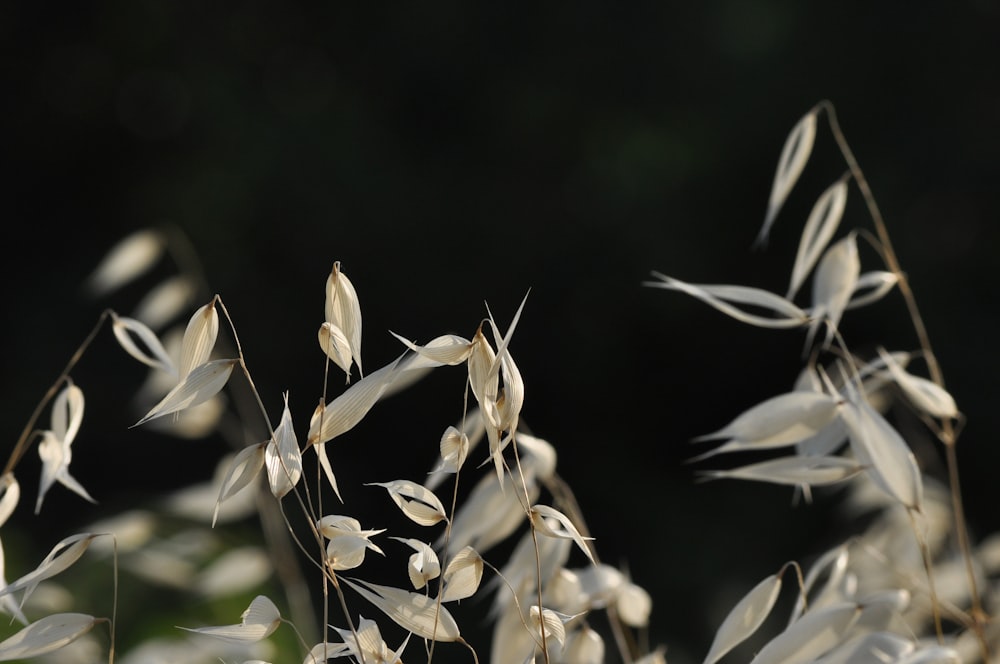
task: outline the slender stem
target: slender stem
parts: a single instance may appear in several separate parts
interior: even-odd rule
[[[104,322],[108,317],[114,315],[110,309],[106,309],[100,315],[96,324],[72,356],[65,367],[37,405],[26,423],[4,468],[2,475],[6,475],[13,471],[19,461],[27,450],[31,434],[34,430],[38,420],[46,407],[56,395],[59,388],[68,378],[70,373],[80,360],[88,347],[92,343]]]
[[[109,659],[109,664],[114,664],[118,602],[119,579],[118,568],[118,554],[117,537],[112,534],[113,546],[113,600],[112,615],[110,623],[110,636]]]
[[[900,265],[892,245],[886,225],[866,179],[841,129],[832,103],[823,100],[818,106],[826,111],[833,136],[860,190],[883,248],[882,252],[888,268],[897,278],[899,288],[904,300],[927,365],[931,380],[944,389],[944,378],[907,277]],[[956,534],[965,564],[971,599],[974,625],[985,659],[989,661],[989,649],[985,638],[984,623],[987,617],[982,605],[975,576],[971,550],[961,494],[955,447],[958,439],[951,420],[945,418],[938,436],[945,448]]]
[[[926,538],[919,529],[914,514],[914,510],[907,508],[907,514],[921,554],[928,585],[936,634],[939,644],[944,645],[944,636],[941,618],[941,612],[932,570],[932,561]]]
[[[536,529],[531,518],[531,499],[528,490],[516,442],[512,432],[512,439],[511,444],[513,448],[516,465],[524,494],[526,514],[528,518],[530,532],[534,549],[536,569],[537,602],[539,614],[539,629],[541,640],[541,646],[544,662],[549,664],[549,657],[543,611],[543,595],[540,553]]]

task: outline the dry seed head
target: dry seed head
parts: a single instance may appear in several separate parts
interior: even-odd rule
[[[200,307],[190,318],[182,341],[179,374],[182,380],[194,369],[208,361],[216,342],[219,329],[219,318],[215,305],[217,298],[213,298],[211,302]]]

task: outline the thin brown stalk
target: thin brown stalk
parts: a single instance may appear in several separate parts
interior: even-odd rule
[[[830,127],[836,142],[861,192],[881,244],[887,266],[895,275],[927,365],[931,380],[944,389],[944,378],[906,274],[902,270],[895,252],[885,223],[865,176],[841,130],[833,104],[824,100],[819,106],[826,110]],[[971,610],[975,629],[985,661],[990,661],[989,649],[985,636],[984,625],[988,617],[983,608],[976,581],[970,543],[962,499],[955,446],[957,442],[957,436],[950,420],[945,419],[938,437],[944,445],[956,535],[965,564],[972,606]]]
[[[546,632],[542,613],[544,609],[543,605],[541,563],[536,529],[530,518],[530,498],[516,442],[516,437],[512,435],[511,445],[513,448],[516,465],[524,494],[526,515],[527,516],[535,554],[536,572],[537,601],[539,611],[541,646],[544,662],[549,664],[549,655],[547,647]]]
[[[921,553],[922,561],[927,579],[936,634],[939,644],[944,645],[944,636],[941,617],[941,611],[932,569],[933,565],[927,541],[919,529],[912,509],[907,509],[907,514],[909,518],[911,527]]]
[[[31,435],[43,411],[56,395],[60,387],[68,378],[70,373],[78,363],[95,338],[104,322],[113,312],[109,309],[105,309],[100,315],[96,324],[73,354],[65,367],[37,405],[26,423],[4,468],[2,476],[12,472],[28,448]]]

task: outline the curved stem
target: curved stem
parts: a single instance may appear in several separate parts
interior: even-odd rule
[[[70,373],[80,360],[88,347],[92,343],[104,322],[113,312],[109,309],[105,309],[100,315],[96,324],[72,356],[63,370],[35,408],[25,425],[10,456],[7,461],[1,476],[12,472],[26,451],[31,434],[34,429],[41,414],[57,393],[59,388],[68,378]]]
[[[838,122],[835,110],[831,102],[823,100],[818,107],[827,111],[828,121],[835,140],[861,192],[883,249],[883,255],[887,266],[895,275],[927,365],[931,380],[944,389],[943,373],[934,352],[914,295],[893,248],[886,225],[862,170],[847,142]],[[954,513],[956,534],[965,564],[970,593],[974,626],[985,660],[989,661],[989,649],[985,638],[984,625],[987,617],[982,605],[975,576],[971,550],[961,494],[956,450],[957,436],[951,420],[945,418],[938,435],[945,448],[952,507]]]

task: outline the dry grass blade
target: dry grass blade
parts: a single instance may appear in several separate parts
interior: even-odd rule
[[[469,385],[484,417],[489,421],[495,411],[499,387],[499,374],[493,370],[496,354],[483,333],[481,325],[477,330],[472,341],[472,350],[468,358],[468,365]]]
[[[202,365],[208,361],[217,339],[219,327],[219,317],[215,306],[216,298],[199,308],[190,318],[182,340],[180,357],[179,374],[182,380],[197,367]]]
[[[308,435],[308,444],[325,443],[355,427],[377,402],[387,388],[398,376],[397,369],[404,356],[400,356],[395,361],[364,377],[331,402],[321,411],[314,413]]]
[[[121,347],[131,356],[146,365],[175,376],[178,372],[169,354],[155,333],[144,323],[137,319],[119,316],[112,312],[112,330]],[[141,341],[147,350],[143,350],[133,339],[133,335]]]
[[[942,418],[955,418],[960,415],[955,400],[944,388],[929,380],[909,373],[881,346],[878,350],[880,356],[885,363],[893,380],[917,409],[933,417]]]
[[[318,333],[318,339],[320,346],[332,362],[346,373],[346,382],[350,383],[350,368],[353,362],[350,343],[343,331],[335,324],[325,321],[321,326]]]
[[[755,246],[766,246],[772,224],[802,172],[813,148],[816,132],[817,109],[815,108],[804,115],[795,125],[784,143],[775,174],[770,195],[764,223],[755,242]]]
[[[183,378],[180,383],[142,418],[131,427],[139,426],[155,418],[196,406],[206,401],[222,390],[239,360],[235,359],[224,359],[207,362],[194,369]]]
[[[27,626],[0,643],[0,661],[10,661],[37,657],[63,648],[91,630],[95,624],[103,620],[93,616],[79,613],[60,613],[47,616]]]
[[[820,325],[828,323],[827,334],[823,344],[824,348],[828,347],[833,335],[833,331],[838,325],[856,287],[860,273],[860,262],[857,249],[856,234],[852,232],[847,236],[830,247],[826,252],[818,265],[813,284],[811,314],[812,318],[807,341],[807,347],[811,344]]]
[[[274,438],[267,444],[265,459],[267,467],[269,483],[272,494],[279,499],[285,496],[296,486],[302,475],[302,460],[297,438],[295,434],[288,403],[288,392],[284,396],[284,408],[280,422],[274,431]]]
[[[422,638],[445,642],[457,641],[461,638],[459,628],[452,615],[432,597],[392,587],[342,577],[342,580],[403,628]]]
[[[842,217],[846,205],[847,195],[847,185],[846,178],[842,178],[828,188],[820,197],[815,204],[804,227],[792,272],[791,281],[786,298],[792,300],[814,266],[820,255],[831,239]]]
[[[847,571],[849,559],[849,550],[847,544],[842,544],[821,555],[813,564],[806,575],[792,611],[788,622],[789,626],[799,619],[806,609],[807,603],[814,608],[832,603],[829,598],[843,598],[840,590],[845,575]],[[815,586],[821,579],[825,579],[824,587],[814,591]]]
[[[751,664],[788,664],[813,661],[839,644],[854,625],[861,612],[860,606],[851,602],[845,602],[810,611],[765,645],[751,661]]]
[[[265,443],[259,443],[245,448],[236,455],[221,484],[215,506],[212,521],[213,529],[216,523],[221,505],[224,501],[238,492],[252,482],[265,464]]]
[[[899,278],[895,273],[884,271],[868,271],[859,276],[850,300],[846,305],[845,310],[855,309],[875,302],[881,299],[899,283]]]
[[[844,418],[848,428],[851,447],[857,460],[868,469],[876,485],[909,509],[920,511],[923,491],[922,477],[913,454],[899,433],[876,411],[863,398],[859,399],[844,409]]]
[[[232,625],[193,628],[179,627],[186,631],[200,634],[232,643],[245,644],[258,642],[271,635],[281,623],[281,615],[274,603],[265,596],[259,595],[251,603],[241,616],[241,623]]]
[[[436,578],[441,574],[440,563],[437,555],[428,543],[412,538],[391,537],[391,538],[404,543],[416,551],[408,559],[408,572],[411,582],[416,590],[420,590],[426,586],[427,582]]]
[[[777,574],[773,574],[760,582],[732,608],[717,631],[703,664],[713,664],[754,633],[764,621],[773,608],[782,587],[781,577]]]
[[[11,594],[24,590],[20,603],[22,607],[27,599],[33,592],[39,583],[55,576],[72,566],[83,555],[92,541],[100,534],[90,533],[83,533],[66,538],[59,542],[50,552],[36,569],[8,585],[0,591],[0,596]]]
[[[543,609],[540,611],[538,605],[532,605],[529,610],[529,615],[530,621],[541,641],[543,630],[545,640],[553,639],[561,645],[565,643],[566,634],[565,629],[565,622],[574,616],[562,616],[556,612],[550,609]]]
[[[348,342],[352,358],[362,376],[364,375],[361,359],[362,327],[362,318],[359,300],[355,289],[351,281],[340,269],[340,261],[334,263],[326,285],[326,297],[325,310],[326,322],[330,323],[342,330]]]
[[[2,498],[0,498],[0,526],[2,526],[10,517],[19,502],[21,492],[20,485],[11,471],[0,477],[0,492],[2,492]]]
[[[532,526],[541,534],[551,537],[571,539],[592,563],[596,562],[590,549],[586,542],[595,539],[591,537],[585,537],[577,529],[569,518],[561,512],[549,506],[537,504],[530,508],[530,518]],[[553,520],[559,525],[554,527],[549,523],[549,519]]]
[[[471,547],[467,546],[457,553],[448,564],[443,574],[443,581],[444,587],[441,597],[442,602],[454,601],[470,597],[478,590],[484,569],[484,564],[480,555]]]
[[[472,351],[472,342],[458,335],[442,335],[433,339],[424,346],[420,346],[396,333],[389,332],[411,350],[435,363],[454,366],[465,362]]]
[[[714,308],[741,322],[765,328],[788,329],[807,325],[810,319],[808,314],[788,300],[768,291],[756,288],[733,285],[699,285],[687,283],[654,271],[652,275],[661,281],[645,282],[647,286],[683,292],[705,302]],[[778,317],[761,316],[735,306],[730,302],[770,311]]]
[[[432,491],[417,483],[409,480],[396,480],[385,483],[368,483],[369,486],[379,486],[385,488],[394,502],[407,517],[416,523],[423,526],[430,526],[447,519],[447,514],[442,503]]]
[[[722,429],[694,438],[692,442],[700,442],[717,439],[729,439],[725,444],[693,459],[697,461],[719,453],[752,449],[767,449],[795,444],[818,434],[834,421],[840,409],[838,400],[824,393],[808,391],[793,391],[769,398],[745,411]]]
[[[855,461],[841,457],[823,456],[800,456],[799,455],[768,460],[731,469],[702,471],[701,475],[711,479],[723,478],[749,480],[804,487],[830,485],[851,479],[865,469]]]
[[[45,496],[54,483],[58,482],[90,502],[96,502],[83,487],[69,472],[69,466],[72,460],[72,451],[71,446],[82,423],[85,402],[82,390],[71,382],[58,394],[53,404],[51,420],[52,428],[42,432],[42,440],[38,447],[38,452],[42,462],[42,469],[38,495],[34,513],[39,514]]]

